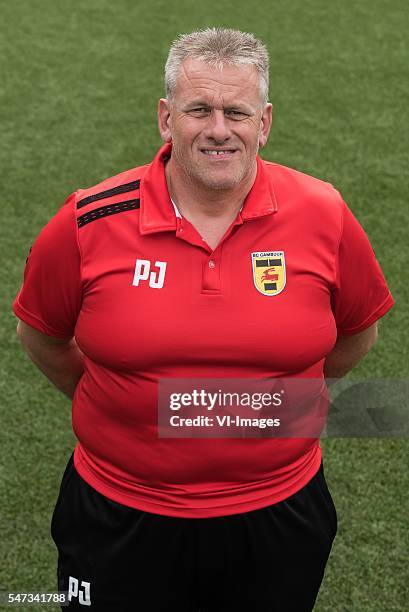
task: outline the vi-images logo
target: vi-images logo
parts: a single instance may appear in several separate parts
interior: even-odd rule
[[[81,581],[81,586],[79,585],[79,581],[76,577],[69,576],[68,595],[68,601],[70,601],[74,598],[78,598],[79,604],[86,606],[91,606],[90,591],[90,582]]]
[[[154,288],[162,288],[164,284],[167,262],[155,261],[154,266],[159,269],[156,271],[151,271],[151,264],[150,260],[138,259],[136,261],[134,276],[132,286],[139,286],[140,282],[149,280],[149,287]]]

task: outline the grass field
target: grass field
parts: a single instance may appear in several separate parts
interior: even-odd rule
[[[10,307],[20,285],[27,251],[38,233],[72,190],[93,184],[120,171],[150,161],[160,143],[156,122],[156,102],[162,95],[162,71],[169,44],[178,33],[213,25],[235,27],[253,32],[265,41],[271,53],[271,100],[274,106],[273,131],[262,156],[333,182],[368,232],[397,304],[380,325],[379,342],[355,372],[361,377],[408,377],[408,182],[408,9],[405,0],[309,0],[255,2],[222,0],[203,3],[181,0],[177,3],[151,0],[76,0],[66,3],[61,0],[1,0],[1,128],[1,334],[0,589],[15,591],[55,590],[55,549],[49,533],[49,523],[63,470],[75,441],[70,429],[70,403],[43,378],[20,349],[15,333],[16,320]],[[320,612],[403,612],[408,609],[409,481],[408,440],[398,439],[325,439],[323,443],[327,478],[338,510],[339,530],[315,611]]]

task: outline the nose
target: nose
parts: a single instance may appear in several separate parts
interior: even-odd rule
[[[213,109],[213,110],[208,119],[206,127],[204,131],[204,135],[208,138],[216,142],[220,143],[224,143],[231,135],[231,131],[223,110]]]

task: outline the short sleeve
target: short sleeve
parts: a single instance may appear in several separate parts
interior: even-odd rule
[[[23,283],[13,303],[13,311],[17,317],[44,334],[60,338],[73,337],[76,323],[81,306],[82,296],[81,285],[81,262],[77,238],[77,231],[74,206],[75,194],[72,194],[65,203],[41,231],[32,246],[26,261]]]
[[[393,305],[394,301],[387,284],[370,242],[362,227],[343,201],[343,219],[342,230],[338,253],[336,259],[336,279],[332,294],[332,306],[337,327],[338,333],[342,335],[351,335],[362,331],[369,327],[388,312]]]

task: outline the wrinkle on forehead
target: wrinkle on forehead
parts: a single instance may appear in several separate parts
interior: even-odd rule
[[[233,66],[226,65],[221,69],[210,66],[204,62],[197,60],[188,60],[182,63],[177,79],[176,91],[183,95],[184,100],[201,98],[212,103],[216,108],[216,102],[222,108],[225,102],[233,103],[245,98],[248,104],[259,104],[261,97],[258,71],[253,65]]]

